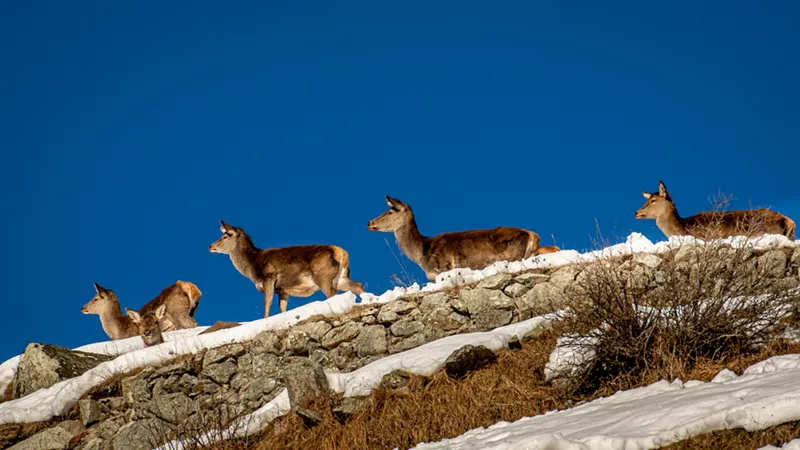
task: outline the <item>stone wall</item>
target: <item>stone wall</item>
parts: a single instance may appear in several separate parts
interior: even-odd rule
[[[407,350],[449,335],[489,330],[561,308],[564,304],[566,290],[580,281],[585,265],[571,265],[551,270],[533,271],[514,275],[498,274],[473,285],[440,292],[410,295],[383,305],[361,305],[342,317],[311,318],[287,330],[266,331],[250,342],[225,346],[180,359],[162,367],[144,369],[109,382],[87,394],[68,417],[71,426],[42,431],[71,440],[70,448],[99,450],[104,449],[122,450],[149,449],[171,438],[193,436],[206,429],[226,426],[228,420],[251,412],[267,403],[287,387],[294,408],[303,408],[312,399],[328,392],[323,370],[349,372],[387,355]],[[771,276],[791,278],[797,284],[800,249],[792,251],[776,250],[752,253],[754,267],[767,268]],[[657,283],[662,256],[641,254],[615,259],[619,270],[624,270],[648,283]],[[669,258],[689,260],[691,250],[680,250]],[[23,441],[15,449],[28,448]]]

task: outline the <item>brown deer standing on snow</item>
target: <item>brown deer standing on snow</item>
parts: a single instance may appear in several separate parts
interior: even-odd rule
[[[327,298],[337,295],[337,290],[350,291],[360,296],[364,291],[361,283],[349,280],[349,255],[343,248],[333,245],[309,245],[262,249],[257,248],[244,230],[220,221],[223,236],[209,246],[209,252],[227,254],[238,271],[254,283],[258,291],[264,293],[264,317],[268,317],[273,295],[278,294],[281,313],[287,310],[289,296],[308,297],[321,289]]]
[[[556,246],[539,247],[540,237],[534,232],[520,228],[500,227],[492,229],[442,233],[434,237],[423,236],[418,229],[411,208],[405,202],[386,196],[386,200],[390,209],[367,224],[369,231],[393,232],[403,252],[424,270],[427,277],[432,282],[439,273],[458,268],[483,269],[498,261],[506,260],[510,261],[524,259],[540,254],[555,252],[561,250]]]
[[[635,214],[635,219],[655,219],[658,227],[667,237],[690,235],[705,239],[710,239],[741,235],[755,237],[765,234],[780,234],[794,240],[796,226],[794,221],[779,213],[767,209],[702,212],[686,218],[680,217],[673,201],[664,183],[659,181],[658,192],[652,193],[642,192],[643,196],[647,199],[645,203]]]

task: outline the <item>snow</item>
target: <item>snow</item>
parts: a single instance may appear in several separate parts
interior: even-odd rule
[[[515,422],[501,422],[485,428],[477,428],[454,438],[415,446],[417,450],[522,449],[546,448],[554,450],[603,449],[615,450],[648,449],[663,446],[701,434],[723,429],[742,428],[748,431],[760,430],[783,423],[800,419],[800,355],[782,355],[754,364],[738,376],[729,371],[722,371],[712,382],[692,381],[684,383],[679,380],[671,382],[664,380],[639,388],[623,391],[569,409],[521,419]]]
[[[291,405],[288,390],[284,388],[279,395],[257,410],[250,414],[238,418],[229,428],[222,430],[217,429],[206,432],[202,435],[184,441],[178,440],[168,442],[153,450],[182,450],[187,447],[191,448],[195,445],[207,446],[215,442],[248,436],[258,433],[275,419],[288,413],[291,409]]]
[[[343,393],[345,397],[366,396],[381,382],[383,376],[395,370],[402,370],[413,375],[430,376],[442,368],[448,356],[465,345],[477,346],[482,345],[494,351],[504,348],[513,337],[520,339],[527,333],[537,328],[546,326],[564,312],[560,311],[546,316],[540,316],[485,332],[478,332],[448,336],[406,351],[387,356],[349,373],[326,372],[329,385],[334,392]]]
[[[788,450],[800,450],[800,439],[795,439],[779,447],[777,447],[772,445],[768,445],[760,448],[757,450],[775,450],[779,449]]]
[[[209,334],[171,340],[159,345],[135,350],[122,354],[113,360],[102,363],[78,377],[62,381],[48,388],[39,390],[25,397],[0,404],[0,424],[15,423],[26,423],[46,420],[69,411],[84,393],[115,375],[125,373],[140,367],[161,365],[181,355],[195,354],[202,350],[250,340],[265,330],[284,329],[315,315],[333,316],[344,314],[355,305],[355,295],[349,292],[329,298],[325,301],[312,302],[281,314],[243,324],[235,328],[223,329]]]

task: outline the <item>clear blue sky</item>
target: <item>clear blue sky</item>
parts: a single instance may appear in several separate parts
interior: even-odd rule
[[[736,196],[734,207],[769,206],[800,220],[797,182],[800,111],[800,2],[749,2],[575,2],[365,2],[21,2],[0,4],[0,179],[3,235],[0,361],[19,353],[32,341],[75,346],[106,339],[97,317],[81,315],[79,308],[93,296],[95,281],[117,292],[124,306],[139,307],[177,279],[196,282],[204,294],[195,318],[205,326],[217,320],[247,321],[262,317],[262,297],[225,256],[208,253],[208,245],[219,237],[218,220],[245,228],[260,248],[315,243],[338,244],[350,252],[352,276],[377,294],[393,287],[390,276],[401,271],[384,240],[399,254],[392,235],[367,231],[366,222],[385,211],[385,193],[411,204],[423,234],[507,225],[529,228],[542,234],[544,243],[580,250],[590,247],[596,221],[607,236],[641,232],[652,239],[662,238],[653,221],[636,221],[632,214],[644,203],[640,191],[654,191],[663,178],[684,216],[705,209],[718,189]],[[291,299],[290,307],[325,297],[319,293],[308,299]],[[419,268],[404,260],[418,281],[424,279]]]

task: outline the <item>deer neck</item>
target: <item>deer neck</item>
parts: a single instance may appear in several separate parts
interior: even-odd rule
[[[403,252],[413,261],[418,264],[421,264],[424,257],[424,243],[427,238],[420,233],[414,218],[412,217],[408,222],[396,230],[395,233],[396,239]]]
[[[115,303],[106,308],[99,314],[102,327],[105,333],[113,339],[122,338],[132,323],[131,319],[121,313],[119,303]]]
[[[656,218],[656,223],[660,230],[668,237],[672,236],[685,235],[687,234],[683,220],[679,215],[674,205],[670,205],[668,211]]]
[[[256,282],[257,274],[256,260],[260,250],[253,245],[249,238],[244,240],[236,249],[235,251],[229,254],[232,263],[237,270],[244,276],[255,282]]]

